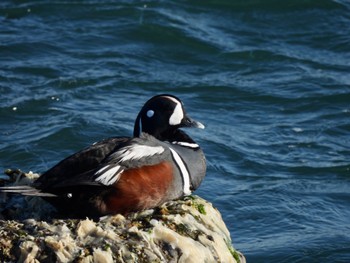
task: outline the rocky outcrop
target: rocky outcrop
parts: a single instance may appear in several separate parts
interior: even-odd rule
[[[56,219],[47,217],[49,209],[44,201],[37,197],[27,197],[15,202],[7,198],[6,209],[3,208],[0,223],[0,256],[3,262],[148,262],[245,262],[244,256],[232,247],[230,234],[225,225],[219,212],[208,202],[197,196],[188,196],[180,200],[168,202],[157,208],[131,214],[127,216],[117,215],[103,217],[95,221],[87,218],[83,220],[73,219]],[[31,210],[33,216],[29,215]],[[5,206],[3,195],[2,200]]]

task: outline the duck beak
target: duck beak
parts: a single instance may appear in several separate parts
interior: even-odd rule
[[[185,117],[182,122],[182,127],[188,127],[204,129],[206,127],[203,124],[190,118],[189,116],[185,116]]]

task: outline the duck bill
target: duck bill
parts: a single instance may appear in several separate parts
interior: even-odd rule
[[[183,120],[182,122],[182,126],[185,127],[198,128],[203,129],[206,127],[203,124],[190,118],[191,117],[186,116]]]

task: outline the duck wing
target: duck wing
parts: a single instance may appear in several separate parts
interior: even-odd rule
[[[113,137],[97,142],[74,154],[64,159],[41,175],[34,183],[33,186],[37,188],[42,189],[50,188],[56,185],[60,185],[62,181],[63,182],[67,180],[75,180],[80,179],[77,177],[82,177],[82,175],[87,174],[95,169],[112,153],[122,144],[129,140],[131,138],[121,137]]]
[[[65,186],[69,188],[83,186],[95,186],[104,187],[113,185],[118,181],[122,173],[127,170],[144,166],[149,166],[158,164],[170,158],[170,151],[166,143],[161,142],[149,135],[144,135],[138,138],[125,139],[114,141],[115,147],[108,147],[101,142],[92,149],[79,152],[67,158],[42,175],[36,182],[38,188],[45,192],[50,192],[54,193],[58,190],[61,191]],[[108,145],[112,144],[109,141]]]

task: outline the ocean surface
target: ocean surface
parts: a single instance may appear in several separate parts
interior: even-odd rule
[[[279,0],[126,1],[49,1],[1,0],[0,5],[0,171],[15,167],[26,171],[43,172],[65,157],[96,141],[113,136],[131,136],[135,117],[143,103],[154,94],[171,93],[182,99],[190,116],[206,125],[206,130],[186,130],[205,150],[208,163],[207,177],[195,193],[210,201],[219,209],[231,233],[234,246],[245,254],[248,262],[350,262],[350,2],[345,0]]]

